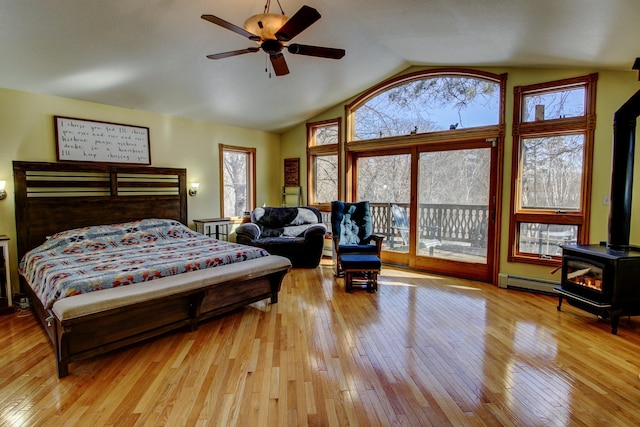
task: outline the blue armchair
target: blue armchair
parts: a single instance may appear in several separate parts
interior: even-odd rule
[[[334,272],[336,276],[342,276],[340,257],[344,254],[352,255],[357,254],[375,255],[379,257],[384,236],[373,233],[373,223],[369,201],[362,201],[353,203],[338,201],[333,201],[331,205],[331,217],[333,249]]]

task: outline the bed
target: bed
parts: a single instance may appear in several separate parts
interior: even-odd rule
[[[51,163],[14,161],[17,242],[19,260],[30,252],[48,268],[56,270],[46,263],[58,256],[57,251],[76,253],[78,248],[85,248],[77,256],[94,257],[93,249],[118,242],[156,254],[166,250],[166,246],[175,246],[172,236],[185,235],[193,248],[206,240],[212,247],[208,249],[187,250],[188,255],[173,256],[168,265],[139,269],[135,258],[116,250],[108,256],[129,260],[118,263],[129,267],[118,276],[104,276],[105,289],[93,290],[98,279],[88,279],[88,285],[78,278],[61,291],[45,291],[29,284],[27,278],[33,279],[35,264],[31,260],[21,263],[20,288],[29,298],[34,312],[54,346],[58,378],[68,375],[70,363],[144,340],[178,328],[196,329],[201,321],[267,298],[276,304],[283,279],[292,266],[287,258],[261,253],[249,254],[242,245],[232,244],[227,255],[221,255],[223,243],[187,229],[186,169],[112,165],[97,163]],[[149,241],[168,239],[163,250],[154,251],[148,246]],[[176,257],[188,261],[180,266],[174,263]],[[104,260],[91,259],[95,265],[107,265]],[[228,263],[218,262],[224,257],[237,258]],[[70,275],[67,268],[59,268],[56,272]],[[212,268],[203,268],[210,263]]]

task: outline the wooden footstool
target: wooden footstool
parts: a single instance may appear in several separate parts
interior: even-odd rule
[[[366,285],[368,291],[372,293],[377,291],[377,277],[380,272],[381,266],[381,262],[378,256],[372,255],[357,255],[342,255],[340,259],[342,270],[344,271],[345,283],[345,287],[347,292],[351,293],[353,289],[353,285]]]

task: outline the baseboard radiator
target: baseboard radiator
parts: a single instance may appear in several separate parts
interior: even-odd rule
[[[499,276],[498,286],[501,288],[517,289],[543,293],[553,295],[557,295],[553,289],[560,283],[541,279],[505,274],[501,273]]]

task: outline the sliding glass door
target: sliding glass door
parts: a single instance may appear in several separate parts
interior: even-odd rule
[[[435,146],[426,145],[395,153],[370,153],[357,155],[355,164],[356,200],[370,200],[375,232],[385,236],[383,247],[383,261],[442,273],[488,281],[492,280],[493,271],[495,236],[495,185],[497,178],[497,151],[492,140]]]
[[[374,232],[384,235],[383,248],[394,253],[408,254],[410,246],[410,232],[408,222],[398,218],[394,218],[394,213],[398,214],[399,208],[403,210],[410,205],[411,191],[411,155],[403,153],[389,154],[373,155],[358,157],[356,167],[357,173],[356,200],[368,200],[371,205],[374,227]]]
[[[495,209],[492,202],[492,147],[469,148],[441,151],[420,152],[418,158],[417,207],[417,224],[413,231],[416,235],[416,264],[426,268],[453,273],[461,269],[479,278],[484,278],[491,271],[487,264],[492,253]]]

